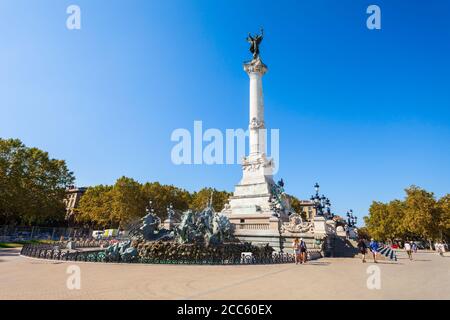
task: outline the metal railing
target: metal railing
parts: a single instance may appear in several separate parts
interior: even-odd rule
[[[80,251],[74,251],[62,249],[57,245],[43,244],[25,244],[22,248],[21,255],[36,258],[53,260],[68,261],[96,262],[115,263],[135,263],[158,264],[210,265],[244,265],[267,264],[271,264],[294,263],[294,255],[287,253],[275,253],[266,257],[258,257],[245,255],[235,256],[229,256],[211,259],[207,258],[199,259],[193,259],[186,257],[174,260],[148,257],[137,257],[131,260],[123,260],[120,255],[112,256],[108,255],[104,250]]]

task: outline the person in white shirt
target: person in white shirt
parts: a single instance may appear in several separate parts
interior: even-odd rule
[[[444,256],[445,248],[444,244],[439,242],[435,244],[435,248],[437,252],[440,256]]]
[[[411,244],[409,242],[405,242],[404,247],[405,250],[408,255],[409,259],[412,260],[412,251]]]

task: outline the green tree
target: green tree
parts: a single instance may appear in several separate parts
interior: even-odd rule
[[[291,195],[287,195],[292,210],[297,213],[300,214],[303,220],[306,220],[306,214],[303,210],[303,207],[300,200],[296,197]]]
[[[190,207],[192,210],[199,211],[203,210],[208,204],[210,200],[211,194],[213,195],[213,199],[212,204],[214,210],[218,212],[221,211],[231,195],[231,193],[224,191],[219,191],[213,188],[203,188],[197,192],[193,192],[191,200]]]
[[[145,199],[142,190],[141,184],[131,178],[125,177],[123,176],[117,180],[111,191],[112,195],[112,219],[118,223],[120,227],[124,227],[129,223],[143,216],[145,212]]]
[[[440,239],[446,239],[447,241],[450,240],[450,194],[446,194],[446,195],[439,199],[438,202],[438,206],[440,213],[439,225],[440,235]]]
[[[365,225],[368,231],[372,237],[381,240],[385,240],[387,237],[386,232],[384,227],[385,225],[384,221],[388,213],[387,206],[388,205],[381,202],[373,201],[369,209],[369,215],[364,218]]]
[[[431,243],[435,239],[439,238],[440,234],[439,230],[440,218],[440,211],[438,207],[433,193],[420,188],[416,186],[412,186],[404,190],[406,191],[405,205],[405,212],[404,229],[414,234],[419,235],[422,239],[426,239]]]
[[[74,182],[74,174],[67,169],[65,161],[56,159],[51,159],[47,153],[37,148],[26,147],[19,139],[0,139],[0,219],[4,223],[14,223],[39,224],[64,220],[65,212],[64,200],[66,188]]]
[[[386,204],[386,203],[374,201],[369,209],[369,216],[364,218],[368,233],[373,237],[380,240],[388,240],[392,241],[397,238],[402,237],[405,231],[403,224],[405,208],[403,202],[399,200],[394,200]]]
[[[119,225],[114,221],[112,213],[112,186],[98,185],[97,186],[89,187],[81,198],[76,213],[75,218],[77,222],[87,224],[91,227],[103,227],[101,228],[109,227],[113,228]]]
[[[189,192],[183,189],[176,187],[172,185],[163,185],[158,182],[151,183],[147,183],[142,186],[142,191],[145,199],[146,205],[151,199],[153,208],[158,216],[164,221],[167,217],[167,208],[171,203],[175,210],[180,211],[184,211],[189,208],[189,204],[191,200],[191,196]]]

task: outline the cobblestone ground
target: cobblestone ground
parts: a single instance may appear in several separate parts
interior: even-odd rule
[[[416,254],[413,261],[409,261],[403,252],[399,252],[399,260],[395,262],[381,261],[378,265],[380,273],[380,289],[368,289],[367,280],[372,275],[367,273],[367,268],[374,263],[362,264],[359,259],[329,258],[312,261],[304,265],[287,264],[281,265],[230,266],[139,265],[102,264],[98,263],[78,263],[40,260],[20,256],[18,249],[0,249],[0,299],[450,299],[450,254],[440,258],[436,253],[426,252]],[[80,266],[81,273],[81,288],[72,290],[67,289],[67,268],[72,265]],[[373,284],[377,282],[368,281]]]

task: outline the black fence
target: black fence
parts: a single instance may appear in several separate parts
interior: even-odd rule
[[[256,257],[248,255],[243,255],[240,257],[225,257],[218,259],[193,259],[186,257],[181,259],[173,260],[144,257],[137,257],[130,260],[123,260],[120,255],[108,255],[103,249],[99,250],[79,251],[67,250],[56,244],[26,244],[22,247],[21,254],[25,256],[43,259],[66,261],[97,262],[112,263],[132,263],[155,264],[170,264],[193,265],[240,265],[271,264],[294,263],[294,255],[286,253],[274,253],[270,256],[266,257]]]

